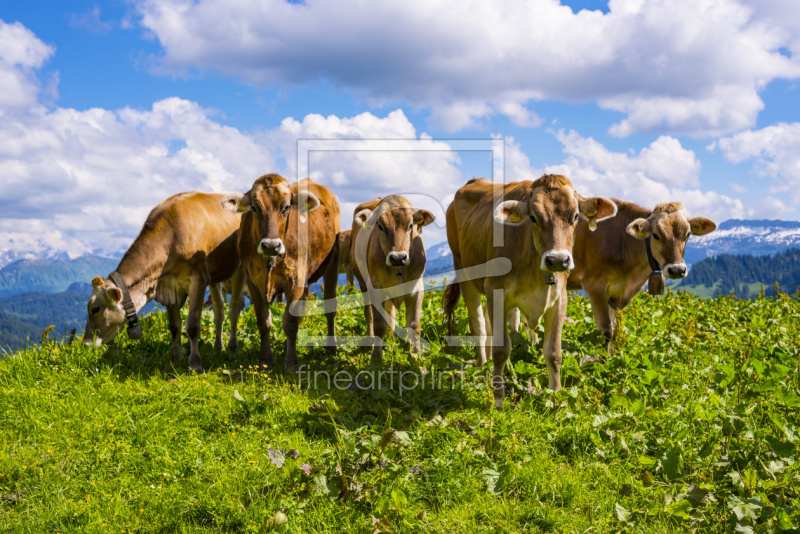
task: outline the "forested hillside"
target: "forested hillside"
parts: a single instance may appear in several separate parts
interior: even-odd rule
[[[775,295],[774,285],[777,281],[782,291],[793,293],[800,285],[800,249],[795,248],[769,256],[733,255],[724,254],[703,260],[693,265],[688,276],[677,288],[684,289],[704,287],[714,296],[733,293],[740,298],[748,299],[760,294],[761,284],[768,295]]]

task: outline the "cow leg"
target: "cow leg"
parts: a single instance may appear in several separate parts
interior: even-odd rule
[[[283,314],[282,325],[286,336],[285,367],[285,373],[296,373],[299,365],[297,353],[297,334],[299,329],[299,325],[305,310],[305,300],[301,298],[302,294],[293,296],[293,292],[285,291],[286,301],[286,307]]]
[[[519,332],[520,320],[520,312],[519,308],[513,308],[509,311],[507,320],[509,325],[510,329],[514,331]]]
[[[471,334],[476,340],[476,350],[479,367],[483,365],[487,362],[486,347],[487,331],[481,303],[481,298],[480,294],[474,286],[468,282],[461,284],[462,295],[467,308]]]
[[[180,307],[173,305],[167,305],[166,307],[169,329],[172,340],[172,357],[173,361],[178,361],[183,359],[183,353],[181,343],[181,339],[182,321],[180,311]]]
[[[487,291],[487,315],[486,320],[493,332],[502,333],[502,345],[494,345],[492,349],[492,356],[494,365],[494,369],[492,383],[495,404],[495,408],[499,410],[503,409],[503,403],[505,390],[504,385],[504,369],[511,351],[511,341],[506,324],[508,312],[507,304],[501,298],[496,304],[494,296],[495,291],[490,287]],[[502,319],[492,325],[490,321],[495,317],[495,311],[499,312]],[[496,309],[496,305],[502,304],[505,309]],[[490,344],[492,339],[491,334],[489,334]]]
[[[544,332],[543,353],[548,372],[548,389],[556,391],[561,390],[560,371],[562,363],[561,348],[561,333],[567,306],[567,299],[566,290],[563,289],[559,300],[550,307],[544,311]]]
[[[231,282],[231,297],[229,307],[230,337],[227,347],[228,352],[233,353],[237,352],[238,348],[238,341],[237,337],[238,321],[239,316],[243,308],[244,300],[245,278],[243,268],[238,268],[232,277]]]
[[[335,334],[335,320],[337,305],[336,295],[338,284],[338,261],[332,261],[323,275],[323,292],[325,313],[327,324],[328,339],[326,343],[326,349],[329,355],[336,355],[337,349]]]
[[[205,277],[197,276],[191,279],[189,293],[189,308],[186,325],[186,331],[190,344],[189,369],[198,373],[202,373],[203,369],[199,352],[199,341],[201,330],[201,317],[204,301],[205,290],[207,286]]]
[[[609,305],[604,290],[602,291],[586,291],[591,303],[597,329],[605,335],[608,344],[612,338],[613,334],[613,328],[612,309]]]
[[[224,320],[224,295],[222,289],[221,284],[211,284],[209,288],[215,325],[215,338],[214,347],[217,351],[222,349],[222,331]]]
[[[423,296],[423,291],[411,294],[405,298],[406,328],[410,346],[412,351],[417,354],[421,353],[420,346],[420,331]]]
[[[270,335],[272,323],[271,311],[268,303],[262,292],[248,279],[248,287],[250,292],[252,304],[256,315],[257,326],[260,334],[260,342],[259,365],[269,370],[273,369],[274,363]]]
[[[348,265],[345,269],[346,279],[348,287],[354,284],[354,273],[352,268]]]
[[[383,313],[373,304],[369,307],[376,307],[371,310],[374,341],[372,357],[371,360],[373,364],[380,365],[384,362],[382,357],[384,340],[386,339],[389,328],[389,323]],[[387,315],[392,319],[394,307],[390,301],[386,301],[385,306]]]

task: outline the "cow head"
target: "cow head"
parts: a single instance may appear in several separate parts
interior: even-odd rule
[[[382,201],[375,210],[364,209],[355,214],[355,222],[361,225],[364,229],[377,231],[380,248],[385,258],[385,262],[388,267],[401,269],[409,263],[411,259],[410,255],[412,239],[421,233],[423,227],[433,222],[435,218],[433,214],[426,209],[414,209],[406,198],[398,196],[389,196]]]
[[[646,219],[640,218],[633,221],[628,225],[626,230],[628,234],[638,239],[651,238],[651,248],[655,259],[661,267],[663,274],[672,279],[679,279],[684,277],[689,273],[683,258],[685,247],[690,235],[702,236],[716,230],[716,224],[710,219],[703,217],[688,218],[680,203],[674,202],[657,205],[650,216]]]
[[[268,257],[283,256],[287,251],[281,234],[285,232],[290,210],[295,209],[300,214],[301,220],[305,220],[305,215],[317,209],[321,203],[318,197],[308,190],[298,189],[298,184],[293,184],[275,173],[258,178],[247,193],[232,193],[223,198],[222,205],[225,209],[235,212],[251,212],[260,236],[257,251],[263,256]]]
[[[520,201],[510,200],[499,203],[495,208],[494,215],[495,220],[505,225],[518,226],[524,224],[531,224],[534,246],[541,256],[540,270],[551,272],[571,271],[574,267],[572,252],[575,228],[580,216],[589,221],[590,228],[594,228],[596,222],[617,215],[617,206],[612,200],[602,197],[583,198],[576,192],[567,178],[559,175],[546,175],[533,182],[530,192]]]
[[[88,345],[94,344],[98,345],[111,342],[124,328],[126,324],[126,315],[122,305],[122,291],[112,282],[99,276],[92,280],[93,291],[87,304],[88,315],[84,335],[84,343]]]

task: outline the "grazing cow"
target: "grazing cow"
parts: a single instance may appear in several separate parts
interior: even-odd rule
[[[346,274],[347,285],[352,285],[354,282],[354,276],[353,269],[350,258],[351,240],[352,230],[346,230],[339,233],[339,274]]]
[[[247,193],[234,193],[224,197],[223,206],[230,211],[243,212],[238,239],[238,252],[256,315],[261,339],[260,364],[271,370],[274,364],[270,338],[272,319],[269,305],[280,291],[284,293],[287,304],[281,323],[287,338],[285,372],[297,372],[296,338],[308,292],[308,285],[323,276],[329,339],[334,339],[335,300],[338,274],[338,237],[340,221],[339,205],[335,196],[325,187],[309,179],[294,184],[275,173],[259,177]],[[335,346],[329,346],[329,351],[335,352]]]
[[[168,198],[151,211],[139,235],[127,251],[116,269],[108,278],[96,277],[92,280],[93,291],[87,305],[88,314],[84,337],[84,343],[107,343],[114,339],[128,323],[131,337],[137,337],[142,334],[135,315],[149,300],[155,300],[166,307],[172,341],[173,359],[182,359],[180,310],[188,296],[189,306],[186,328],[190,343],[189,368],[197,373],[203,370],[198,345],[201,327],[200,321],[205,291],[211,282],[206,263],[206,255],[239,227],[241,217],[226,211],[219,205],[225,193],[184,192]],[[224,306],[219,285],[213,284],[210,288],[215,318],[215,346],[221,349],[222,341],[221,331],[224,318]]]
[[[376,338],[373,347],[372,361],[378,364],[382,363],[383,340],[394,327],[395,310],[405,305],[407,335],[411,338],[412,348],[419,353],[420,316],[424,291],[423,278],[426,261],[426,255],[421,234],[423,227],[434,221],[434,215],[426,210],[413,208],[410,202],[402,196],[393,195],[361,204],[356,208],[353,221],[350,258],[352,267],[364,297],[364,310],[369,335]],[[388,316],[384,316],[380,307]]]
[[[505,322],[513,307],[519,308],[533,328],[544,317],[544,356],[548,371],[548,388],[559,391],[561,362],[560,339],[567,301],[566,282],[568,271],[574,268],[572,249],[575,226],[582,217],[591,223],[615,216],[616,205],[604,197],[583,198],[576,192],[567,178],[556,175],[545,175],[535,181],[508,183],[496,182],[486,179],[474,179],[458,190],[447,211],[447,235],[457,275],[445,292],[445,315],[452,321],[453,311],[462,292],[466,303],[472,335],[478,338],[477,348],[478,362],[482,365],[491,357],[494,363],[493,381],[495,405],[500,410],[503,405],[503,371],[512,347]],[[502,330],[502,344],[491,343],[492,331]],[[481,294],[487,295],[487,315],[482,315]],[[502,244],[494,242],[502,235]]]
[[[659,204],[652,211],[628,202],[614,199],[619,211],[615,218],[592,233],[585,222],[579,222],[576,232],[573,251],[576,267],[568,277],[568,289],[583,289],[590,299],[597,328],[610,340],[613,334],[616,311],[624,308],[649,278],[650,293],[657,294],[663,290],[663,279],[659,271],[672,279],[679,279],[687,276],[687,267],[683,259],[686,243],[691,234],[699,236],[707,234],[716,229],[716,224],[708,218],[700,217],[688,218],[680,203]]]

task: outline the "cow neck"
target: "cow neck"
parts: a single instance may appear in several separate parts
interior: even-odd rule
[[[652,272],[657,274],[661,272],[661,268],[654,256],[652,252],[651,238],[649,235],[645,240],[645,249],[649,266]]]
[[[126,253],[118,266],[116,271],[121,277],[126,286],[137,313],[148,302],[154,298],[158,280],[169,254],[154,236],[149,236],[141,236],[134,242]]]

